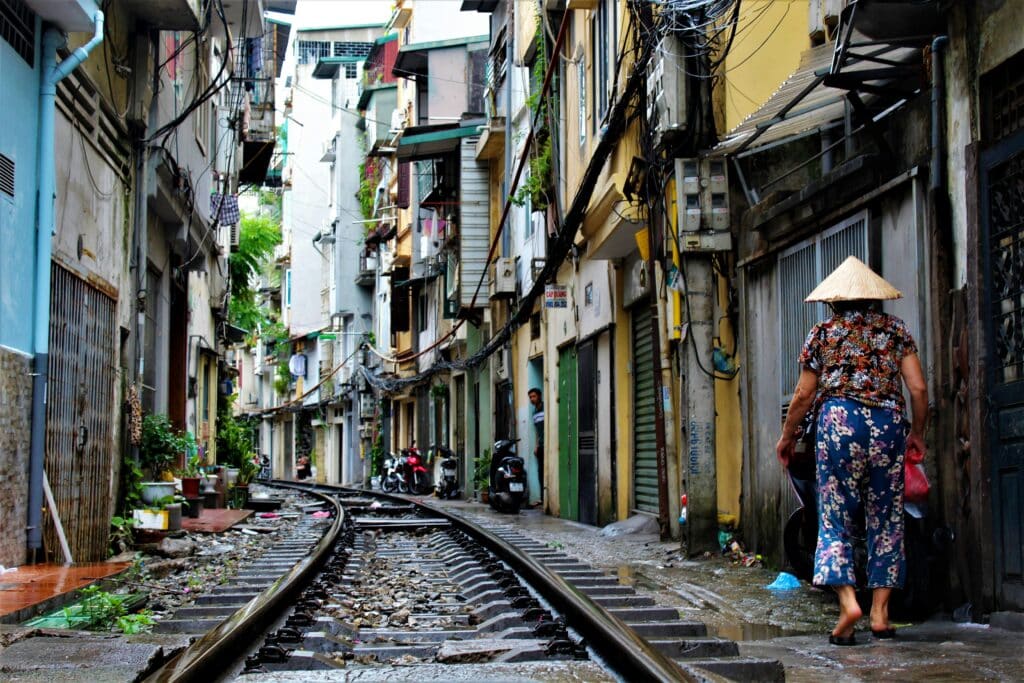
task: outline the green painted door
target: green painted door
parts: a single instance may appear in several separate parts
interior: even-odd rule
[[[575,348],[568,348],[560,351],[558,369],[559,392],[558,403],[558,448],[560,516],[568,519],[577,520],[579,516],[579,474],[578,451],[577,378],[577,354]]]

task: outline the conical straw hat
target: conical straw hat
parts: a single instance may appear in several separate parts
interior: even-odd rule
[[[826,302],[861,300],[886,300],[902,298],[902,293],[877,274],[856,257],[851,255],[819,284],[806,298],[805,302],[821,301]]]

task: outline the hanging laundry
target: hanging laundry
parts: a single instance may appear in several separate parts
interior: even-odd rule
[[[240,221],[240,214],[237,195],[224,195],[214,192],[211,196],[211,218],[219,225],[237,225]]]

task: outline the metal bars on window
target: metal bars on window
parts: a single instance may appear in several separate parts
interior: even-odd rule
[[[851,255],[868,262],[868,214],[864,211],[849,218],[806,241],[794,246],[780,254],[777,267],[779,324],[780,328],[780,391],[785,403],[791,395],[801,371],[798,356],[810,329],[829,315],[825,303],[804,303],[806,297],[821,280]]]

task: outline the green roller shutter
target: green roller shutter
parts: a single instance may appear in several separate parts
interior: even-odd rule
[[[633,397],[634,415],[633,426],[634,470],[634,506],[636,510],[657,514],[659,510],[655,417],[655,396],[653,380],[652,318],[650,305],[644,301],[632,310],[633,370]]]

